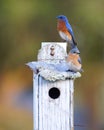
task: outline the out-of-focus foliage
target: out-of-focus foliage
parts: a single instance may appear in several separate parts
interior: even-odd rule
[[[78,47],[81,52],[82,61],[83,65],[84,73],[82,74],[82,78],[78,79],[75,83],[76,88],[75,89],[75,101],[76,105],[81,104],[80,106],[85,103],[89,104],[94,113],[93,118],[97,116],[102,118],[99,119],[104,121],[104,115],[103,111],[104,105],[102,99],[104,99],[104,96],[98,96],[103,95],[104,89],[103,90],[104,82],[103,84],[104,78],[104,68],[103,70],[104,55],[104,0],[63,0],[59,1],[53,0],[50,1],[48,0],[0,0],[0,102],[2,102],[2,106],[9,107],[17,100],[18,94],[32,88],[32,73],[25,65],[27,62],[35,60],[42,41],[62,41],[57,32],[56,27],[56,15],[63,14],[67,16],[75,34],[76,40],[78,43]],[[23,129],[20,122],[21,127],[9,126],[13,122],[6,122],[6,118],[5,112],[9,119],[13,120],[14,118],[24,120],[25,114],[20,112],[21,117],[13,116],[7,114],[8,113],[7,109],[2,109],[0,112],[1,117],[4,117],[2,121],[0,117],[0,124],[1,129],[19,129]],[[13,108],[8,110],[12,113]],[[25,105],[23,100],[22,105]],[[23,98],[24,101],[25,100],[28,98]],[[29,129],[31,129],[30,124],[29,125]],[[7,127],[3,127],[7,124]]]
[[[56,26],[56,21],[55,17],[60,14],[63,14],[67,16],[72,26],[75,33],[76,39],[78,42],[79,47],[81,50],[82,54],[81,54],[84,58],[87,57],[86,59],[92,61],[101,61],[103,60],[104,46],[103,42],[104,38],[104,22],[103,11],[104,11],[103,7],[104,1],[102,0],[96,1],[98,0],[86,1],[79,0],[77,1],[65,1],[67,2],[62,1],[58,2],[59,1],[52,1],[44,0],[46,1],[21,0],[15,1],[17,0],[1,0],[0,3],[0,45],[1,43],[0,51],[0,55],[1,67],[18,65],[19,64],[26,62],[29,60],[36,59],[37,50],[40,46],[41,41],[61,41],[57,33]]]

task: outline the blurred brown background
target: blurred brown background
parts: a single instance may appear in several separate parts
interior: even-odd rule
[[[40,48],[41,42],[46,41],[62,41],[57,32],[56,27],[56,15],[63,14],[67,16],[75,34],[76,40],[78,42],[78,46],[81,52],[81,56],[83,65],[84,72],[81,78],[76,80],[75,83],[75,130],[82,130],[86,129],[85,126],[96,127],[104,129],[104,81],[104,33],[104,0],[69,0],[63,0],[59,1],[53,0],[50,1],[46,0],[17,0],[0,0],[0,130],[31,130],[33,125],[32,120],[32,71],[24,64],[30,61],[36,60],[37,54]]]

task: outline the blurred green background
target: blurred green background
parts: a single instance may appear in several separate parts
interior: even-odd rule
[[[24,64],[30,61],[36,60],[38,52],[40,48],[42,42],[54,41],[54,42],[58,41],[60,42],[62,41],[56,29],[56,16],[62,14],[67,16],[75,34],[76,40],[78,43],[78,48],[80,49],[84,72],[81,78],[75,81],[75,124],[83,124],[82,120],[87,118],[85,113],[90,113],[89,121],[91,126],[101,126],[103,129],[104,123],[104,89],[104,0],[63,0],[59,1],[53,0],[49,1],[49,0],[4,0],[0,0],[0,130],[28,130],[32,129],[32,75],[32,71]],[[75,129],[82,130],[76,126]]]

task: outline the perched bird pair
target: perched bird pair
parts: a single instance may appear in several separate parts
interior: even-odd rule
[[[62,72],[65,72],[69,71],[74,72],[80,72],[82,71],[82,67],[81,60],[79,55],[80,53],[79,49],[77,47],[77,43],[75,41],[74,34],[71,26],[68,21],[67,17],[63,15],[61,15],[57,17],[58,21],[57,26],[57,30],[58,30],[61,37],[63,39],[70,44],[71,48],[67,57],[66,56],[66,60],[62,62],[60,60],[60,63],[54,64],[47,63],[43,61],[34,62],[30,62],[25,65],[27,65],[36,73],[47,71],[47,69],[51,72],[58,72],[58,74]]]
[[[67,17],[63,15],[60,15],[56,17],[58,20],[57,25],[57,29],[59,33],[60,37],[68,43],[70,44],[71,50],[70,50],[68,55],[66,59],[66,61],[69,66],[70,70],[75,72],[79,71],[83,71],[82,68],[81,60],[80,55],[79,57],[80,52],[77,46],[77,44],[75,40],[74,33],[71,26],[68,21]]]

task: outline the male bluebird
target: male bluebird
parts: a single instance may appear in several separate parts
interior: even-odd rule
[[[75,48],[73,47],[78,45],[77,44],[75,41],[74,33],[71,26],[68,21],[67,17],[63,15],[60,15],[56,17],[58,20],[57,25],[57,29],[59,33],[59,35],[60,35],[62,39],[71,44],[71,48]]]

